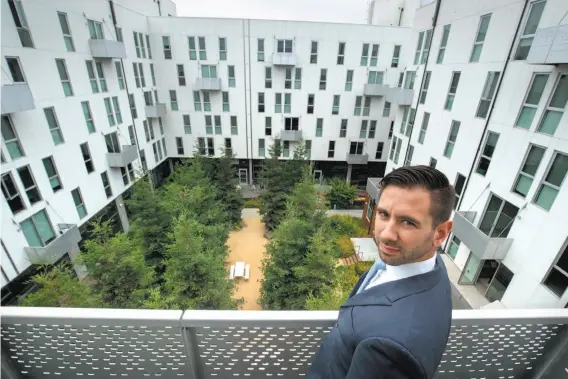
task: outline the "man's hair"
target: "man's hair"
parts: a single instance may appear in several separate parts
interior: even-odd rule
[[[407,188],[420,187],[430,192],[431,198],[431,206],[430,213],[433,219],[433,226],[436,227],[441,223],[449,219],[455,203],[455,191],[448,179],[440,170],[423,165],[417,166],[401,167],[392,171],[384,177],[380,183],[380,189],[383,190],[389,185]]]

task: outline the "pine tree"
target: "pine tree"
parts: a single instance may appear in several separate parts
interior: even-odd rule
[[[264,225],[268,231],[273,231],[278,225],[284,216],[286,208],[286,195],[288,192],[283,163],[279,160],[282,150],[280,140],[275,140],[269,150],[269,159],[265,160],[263,171],[264,189],[261,193],[260,198],[260,212]]]

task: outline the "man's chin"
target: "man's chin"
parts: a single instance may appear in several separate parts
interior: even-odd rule
[[[379,249],[379,254],[380,258],[384,263],[389,265],[392,266],[397,266],[401,264],[399,254],[396,255],[388,254]]]

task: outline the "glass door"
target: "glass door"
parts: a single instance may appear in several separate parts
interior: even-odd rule
[[[242,184],[247,184],[248,182],[248,170],[246,169],[239,169],[239,183]]]
[[[321,185],[323,177],[323,173],[322,170],[315,170],[313,171],[314,179],[316,182],[316,183]]]
[[[474,284],[478,277],[480,270],[483,265],[484,260],[479,258],[474,254],[470,252],[469,256],[461,275],[458,281],[458,284]]]

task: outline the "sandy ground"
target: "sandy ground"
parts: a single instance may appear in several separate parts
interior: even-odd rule
[[[244,310],[261,310],[261,307],[257,304],[260,288],[260,281],[262,277],[261,264],[267,241],[264,237],[264,226],[256,210],[246,208],[243,212],[243,221],[245,225],[241,230],[230,233],[227,244],[230,250],[229,259],[230,265],[238,261],[243,261],[247,264],[250,264],[250,277],[248,281],[242,278],[237,279],[236,285],[235,298],[244,297],[245,303],[242,308]]]

